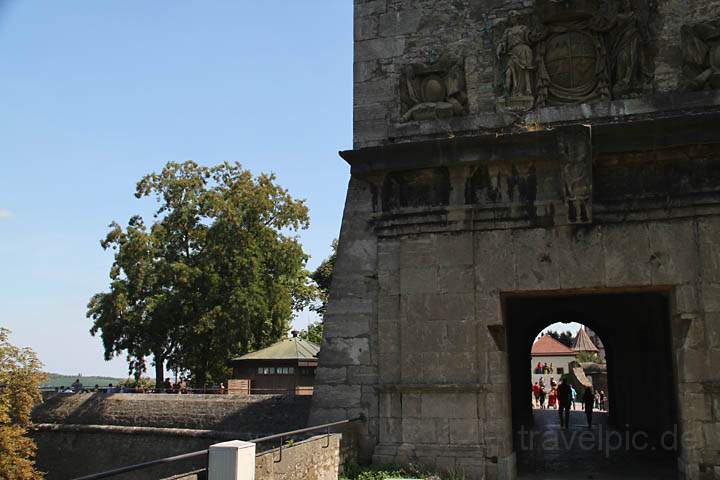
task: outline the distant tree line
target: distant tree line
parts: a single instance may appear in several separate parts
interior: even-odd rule
[[[550,336],[561,343],[570,348],[572,348],[574,344],[574,337],[570,330],[561,333],[553,330],[549,330],[544,333]]]

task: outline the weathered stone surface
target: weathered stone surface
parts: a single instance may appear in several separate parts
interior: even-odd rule
[[[338,337],[349,338],[370,335],[370,328],[371,316],[363,314],[349,314],[345,315],[328,315],[324,318],[329,320],[323,334],[328,338],[333,338]]]
[[[366,433],[367,455],[384,462],[425,462],[464,469],[470,478],[516,478],[512,424],[526,404],[509,404],[526,385],[515,378],[518,353],[530,316],[538,329],[555,320],[600,323],[623,361],[633,365],[634,380],[613,369],[616,390],[628,397],[613,406],[618,419],[650,428],[670,421],[689,433],[677,462],[688,479],[697,480],[720,464],[718,364],[720,360],[720,135],[720,89],[714,90],[714,66],[708,63],[720,49],[713,30],[720,5],[717,0],[605,2],[499,1],[355,1],[354,149],[340,154],[350,164],[352,177],[343,218],[336,274],[328,311],[313,420],[365,412],[370,416]],[[444,110],[452,87],[467,96],[464,112]],[[651,378],[658,395],[656,412],[639,401]],[[690,72],[705,91],[680,92]],[[513,304],[530,302],[518,321]],[[440,58],[449,57],[457,67],[452,76]],[[449,387],[473,391],[442,391]]]
[[[514,288],[516,283],[514,249],[511,247],[512,243],[511,230],[493,230],[476,233],[475,262],[477,287],[479,291],[488,292],[499,290],[506,290]]]
[[[345,408],[352,408],[359,407],[361,403],[361,385],[337,385],[333,386],[323,385],[316,385],[313,400],[315,406],[322,408],[331,408],[339,405]]]
[[[532,229],[530,230],[518,230],[513,232],[512,245],[515,255],[515,269],[518,289],[522,290],[545,289],[543,290],[558,289],[560,285],[559,270],[554,264],[556,260],[555,235],[553,231],[548,229]]]
[[[609,286],[623,286],[646,285],[651,283],[650,263],[651,257],[647,228],[643,226],[624,225],[622,226],[614,226],[605,228],[603,232],[603,248],[605,255],[605,283]]]
[[[320,356],[323,366],[334,366],[361,365],[369,362],[369,342],[367,338],[325,338]]]
[[[650,223],[648,233],[650,241],[651,261],[651,273],[652,283],[661,285],[680,284],[696,280],[699,272],[698,255],[697,249],[687,247],[697,244],[694,221],[677,221],[670,223]]]
[[[585,229],[581,229],[573,227],[562,227],[557,229],[557,237],[555,245],[556,259],[560,276],[560,287],[565,288],[578,288],[595,287],[604,283],[605,273],[604,257],[602,239],[602,231],[600,227]]]

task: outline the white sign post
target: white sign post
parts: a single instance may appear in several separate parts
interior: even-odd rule
[[[209,480],[254,480],[255,476],[255,443],[239,441],[229,441],[212,445],[209,449],[208,476]]]

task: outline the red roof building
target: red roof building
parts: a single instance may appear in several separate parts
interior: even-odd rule
[[[531,357],[550,356],[564,356],[575,357],[576,352],[549,335],[543,335],[537,339],[532,346],[531,353]]]

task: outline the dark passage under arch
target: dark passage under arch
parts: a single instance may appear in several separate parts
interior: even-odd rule
[[[515,449],[521,469],[523,464],[523,449],[518,440],[518,432],[534,428],[534,418],[529,392],[531,384],[530,349],[537,333],[549,325],[558,322],[577,322],[588,326],[602,338],[606,351],[608,370],[609,410],[608,425],[619,431],[643,432],[651,443],[658,441],[664,433],[676,429],[676,377],[673,366],[671,328],[667,295],[662,292],[640,292],[566,295],[510,296],[505,297],[505,316],[511,383],[513,428],[515,432]],[[674,459],[678,451],[670,451],[665,454]]]

